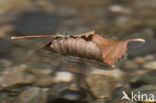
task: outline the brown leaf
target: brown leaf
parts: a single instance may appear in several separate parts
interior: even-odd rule
[[[96,32],[92,31],[93,32],[90,32],[82,34],[75,36],[69,36],[69,38],[62,38],[58,37],[53,40],[48,44],[44,47],[58,53],[65,55],[69,55],[73,56],[84,57],[91,59],[93,59],[97,60],[102,61],[108,65],[111,66],[115,64],[121,57],[125,55],[128,47],[128,43],[131,42],[139,41],[140,42],[144,42],[144,40],[142,39],[131,39],[123,41],[116,41],[101,37],[100,35],[94,33]]]

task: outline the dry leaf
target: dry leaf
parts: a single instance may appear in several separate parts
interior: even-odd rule
[[[136,42],[136,41],[140,42],[144,42],[144,40],[142,39],[131,39],[123,41],[116,41],[105,38],[97,34],[93,31],[86,33],[75,36],[70,36],[67,38],[65,38],[57,37],[52,40],[52,42],[51,42],[45,46],[45,48],[64,55],[69,55],[74,56],[83,57],[91,59],[93,59],[97,60],[102,61],[108,65],[111,66],[115,64],[122,56],[126,55],[126,52],[128,47],[128,43],[131,42]]]

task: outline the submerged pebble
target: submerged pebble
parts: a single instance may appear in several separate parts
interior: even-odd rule
[[[76,91],[73,91],[68,90],[64,91],[61,95],[61,97],[68,100],[75,101],[80,99],[80,92]]]
[[[73,74],[69,72],[63,71],[58,71],[60,72],[56,72],[54,79],[54,80],[56,83],[63,82],[71,82],[74,78]]]
[[[31,87],[27,89],[22,92],[18,98],[18,102],[21,103],[47,103],[47,94],[44,92],[43,91],[41,88],[37,87]]]
[[[6,68],[11,66],[12,64],[12,62],[8,60],[2,59],[0,61],[0,68]]]
[[[151,69],[156,70],[156,61],[151,61],[146,63],[142,66],[147,69]]]
[[[25,73],[25,69],[24,71],[23,67],[19,67],[21,66],[17,67],[14,67],[6,69],[3,71],[0,77],[0,88],[2,89],[7,88],[18,85],[29,84],[33,83],[35,81],[35,77],[33,75]]]
[[[112,96],[113,91],[114,93],[115,87],[115,83],[116,83],[114,79],[112,77],[101,75],[92,74],[92,75],[87,76],[86,81],[88,84],[90,88],[90,89],[94,96],[100,99],[106,100],[110,100]]]
[[[130,69],[137,69],[139,66],[136,62],[128,60],[129,61],[125,61],[124,66],[123,68]]]
[[[59,83],[55,84],[52,86],[51,87],[49,91],[48,92],[49,97],[50,95],[50,99],[55,99],[60,97],[62,92],[69,89],[70,88],[70,84],[68,83]]]
[[[143,64],[148,60],[144,57],[137,57],[133,60],[137,63],[139,64]]]
[[[49,75],[43,75],[35,77],[37,78],[34,84],[38,86],[44,86],[42,87],[47,86],[51,86],[54,82],[53,77]]]
[[[28,66],[28,71],[35,75],[50,75],[53,71],[53,69],[48,65],[44,64],[40,64],[36,63],[37,64],[32,64]]]

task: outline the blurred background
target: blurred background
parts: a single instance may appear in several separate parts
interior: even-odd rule
[[[82,0],[0,0],[0,103],[134,103],[131,101],[120,101],[123,95],[121,91],[125,91],[130,94],[133,91],[139,91],[142,93],[153,94],[156,96],[156,25],[156,0]],[[137,48],[131,48],[128,52],[128,59],[118,63],[114,69],[104,68],[101,64],[89,62],[88,60],[70,60],[70,58],[44,50],[43,47],[53,39],[51,38],[35,38],[12,40],[10,38],[11,36],[34,35],[43,35],[60,33],[64,34],[67,32],[72,35],[87,32],[93,30],[106,37],[116,40],[122,40],[137,37],[146,39],[146,44]],[[137,103],[146,103],[144,101]]]

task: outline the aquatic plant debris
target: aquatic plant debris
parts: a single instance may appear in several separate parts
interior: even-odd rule
[[[103,37],[98,34],[95,33],[95,31],[90,31],[92,32],[89,32],[77,35],[68,35],[68,37],[60,35],[51,35],[35,36],[38,37],[54,37],[52,41],[45,46],[45,49],[47,49],[61,54],[64,55],[76,56],[86,58],[93,59],[98,61],[102,61],[109,66],[113,66],[116,62],[124,56],[125,56],[128,48],[128,43],[133,42],[139,42],[143,43],[146,41],[143,39],[139,38],[131,39],[120,41],[111,40]],[[36,37],[34,36],[20,36],[18,37],[12,37],[12,39],[16,39],[28,37]]]

